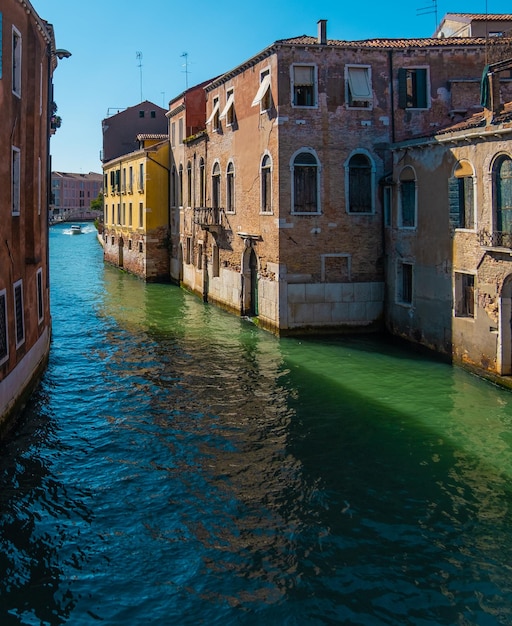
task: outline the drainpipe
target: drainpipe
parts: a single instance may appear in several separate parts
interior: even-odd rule
[[[395,142],[395,122],[394,95],[393,70],[394,72],[393,63],[393,54],[391,50],[389,50],[388,53],[389,80],[390,92],[390,98],[391,120],[391,140],[394,145]]]

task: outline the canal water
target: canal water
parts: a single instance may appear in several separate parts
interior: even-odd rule
[[[20,425],[3,445],[0,461],[0,624],[5,625],[250,625],[512,625],[512,394],[462,371],[373,338],[279,339],[172,286],[148,284],[104,264],[94,228],[88,225],[81,236],[70,236],[65,224],[51,228],[50,242],[54,333],[48,370]]]

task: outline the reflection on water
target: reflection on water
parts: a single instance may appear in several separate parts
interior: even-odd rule
[[[103,264],[94,233],[66,238],[60,226],[51,231],[52,287],[54,330],[50,368],[23,424],[5,446],[1,461],[0,560],[0,614],[3,624],[244,624],[511,624],[512,517],[510,513],[512,465],[512,395],[446,365],[408,354],[395,346],[371,339],[280,340],[171,286],[149,285]]]

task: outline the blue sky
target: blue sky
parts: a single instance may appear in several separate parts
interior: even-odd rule
[[[275,0],[269,3],[238,3],[231,0],[197,0],[191,3],[166,0],[150,0],[135,2],[131,0],[30,0],[41,17],[54,25],[57,47],[69,50],[72,56],[59,62],[54,78],[55,98],[63,124],[51,141],[54,170],[86,173],[90,171],[101,172],[100,151],[102,146],[101,122],[111,110],[133,106],[146,99],[160,106],[167,106],[169,100],[190,86],[225,72],[251,57],[277,40],[305,34],[316,36],[318,19],[327,19],[328,38],[347,40],[396,37],[427,37],[432,35],[436,26],[433,0],[417,0],[405,3],[368,0],[360,5],[340,0],[297,0],[291,1]],[[437,0],[438,21],[448,12],[492,13],[506,12],[506,7],[497,0]],[[142,60],[137,59],[137,52],[142,53]],[[184,54],[187,53],[187,74]]]

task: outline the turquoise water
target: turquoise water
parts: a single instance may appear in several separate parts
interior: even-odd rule
[[[104,264],[92,225],[80,236],[69,236],[64,225],[51,228],[53,340],[49,368],[19,427],[2,447],[0,463],[0,624],[216,625],[404,624],[477,625],[512,624],[512,394],[448,365],[407,352],[389,342],[362,338],[331,340],[278,339],[246,321],[227,314],[170,285],[149,285]]]

